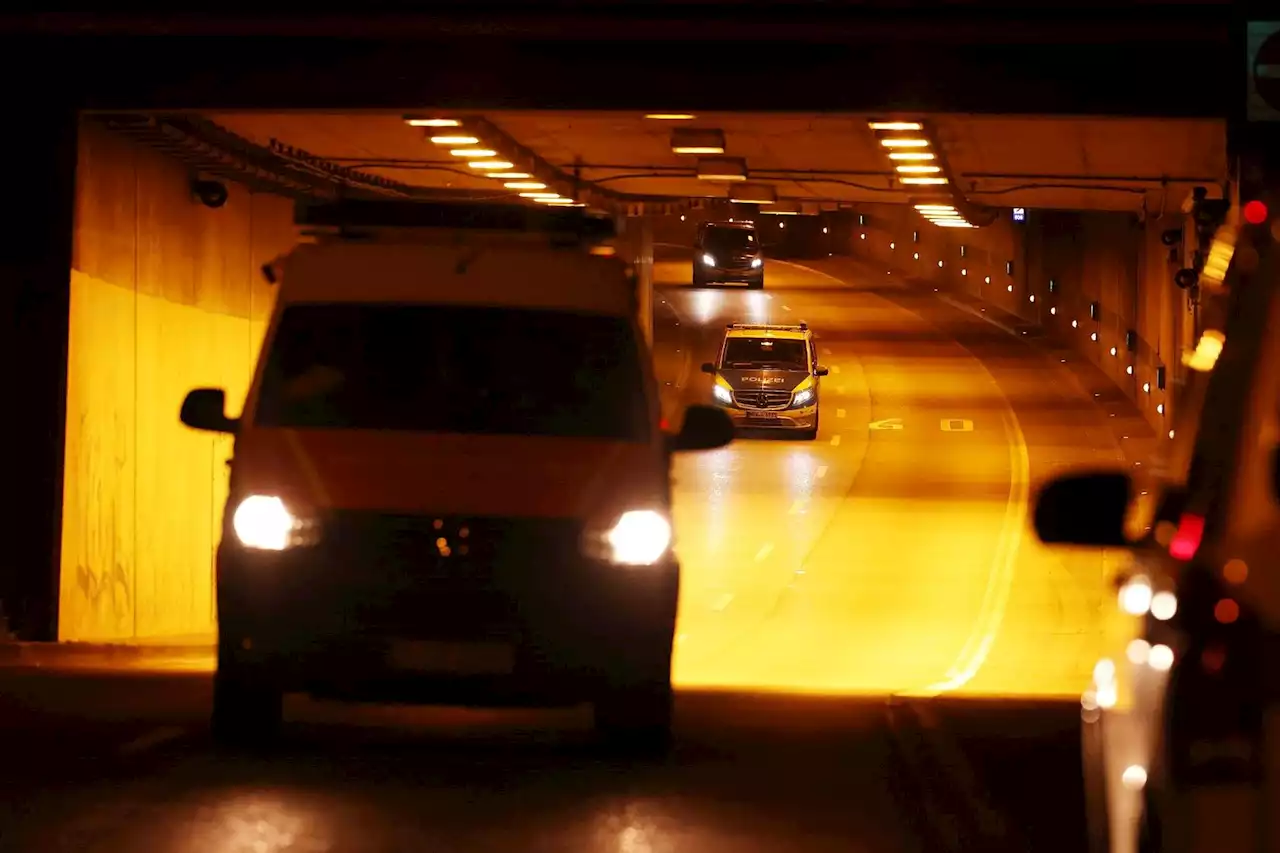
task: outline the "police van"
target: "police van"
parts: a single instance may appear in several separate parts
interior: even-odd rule
[[[180,413],[186,426],[235,436],[229,495],[216,560],[219,637],[213,704],[213,731],[225,741],[258,743],[278,729],[285,692],[351,700],[490,705],[594,705],[597,730],[611,742],[662,745],[670,733],[670,667],[681,570],[672,546],[670,454],[719,447],[732,440],[731,421],[713,407],[690,407],[678,434],[663,432],[650,354],[638,323],[633,270],[609,250],[613,223],[577,211],[394,202],[366,202],[299,209],[310,240],[263,270],[280,290],[242,415],[228,418],[223,389],[190,391]]]
[[[819,365],[813,335],[807,324],[782,325],[732,323],[727,325],[717,361],[703,364],[702,371],[713,377],[712,395],[715,403],[729,415],[736,427],[793,431],[806,440],[816,439],[819,428],[820,379],[828,374],[828,368]]]

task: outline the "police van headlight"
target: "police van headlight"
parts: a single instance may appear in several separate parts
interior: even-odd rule
[[[282,551],[294,546],[310,544],[314,536],[315,526],[311,520],[300,517],[289,509],[280,497],[266,495],[250,495],[240,502],[232,516],[232,528],[237,538],[246,548],[271,551]]]
[[[762,266],[763,260],[758,257],[751,260],[751,268],[759,268]]]
[[[715,385],[713,388],[713,394],[717,401],[725,404],[729,404],[733,403],[732,394],[730,390],[720,385]]]
[[[711,266],[715,267],[716,263],[714,256],[708,253],[702,255],[701,259],[704,265]]]
[[[648,509],[623,512],[608,529],[590,532],[585,538],[584,549],[589,556],[619,565],[632,566],[648,566],[659,562],[669,551],[672,540],[672,530],[670,522],[663,513]]]
[[[813,400],[813,393],[811,389],[804,389],[794,393],[792,401],[792,406],[797,407],[804,406]]]

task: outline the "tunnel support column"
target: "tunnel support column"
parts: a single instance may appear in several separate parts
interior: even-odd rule
[[[638,321],[648,345],[653,346],[653,301],[654,297],[653,280],[653,223],[647,215],[627,216],[622,222],[620,230],[623,237],[624,250],[628,260],[634,264],[636,279],[635,283],[638,303]]]
[[[11,166],[4,201],[3,250],[0,254],[0,311],[4,324],[0,369],[7,406],[3,418],[7,506],[4,512],[3,556],[0,560],[0,600],[7,629],[19,639],[35,641],[56,640],[61,535],[70,298],[77,150],[77,113],[59,104],[57,95],[48,95],[49,104],[13,105],[15,115],[23,115],[22,125],[0,136],[0,155]]]

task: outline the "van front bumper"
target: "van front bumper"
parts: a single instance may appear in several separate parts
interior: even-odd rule
[[[803,408],[780,410],[754,410],[735,407],[722,407],[738,429],[781,429],[812,430],[817,422],[818,405]]]
[[[587,701],[605,686],[668,679],[679,589],[679,569],[673,558],[649,567],[621,567],[581,557],[576,532],[561,536],[536,533],[477,560],[442,560],[434,546],[439,531],[425,530],[432,549],[386,541],[353,548],[342,542],[275,552],[252,551],[225,541],[217,552],[220,665],[251,667],[256,675],[282,690],[356,700],[493,705],[516,704],[551,705]],[[453,526],[452,555],[462,549]],[[476,551],[485,550],[473,530]]]

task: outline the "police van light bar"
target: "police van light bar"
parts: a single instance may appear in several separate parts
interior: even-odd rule
[[[606,240],[618,236],[613,218],[593,215],[581,209],[564,206],[538,206],[468,202],[453,202],[398,200],[346,200],[338,202],[299,202],[295,209],[295,223],[301,226],[347,228],[412,228],[465,229],[570,234],[584,241]]]
[[[729,323],[726,328],[732,330],[764,330],[787,331],[807,331],[809,327],[807,323],[800,323],[796,325],[771,324]]]

